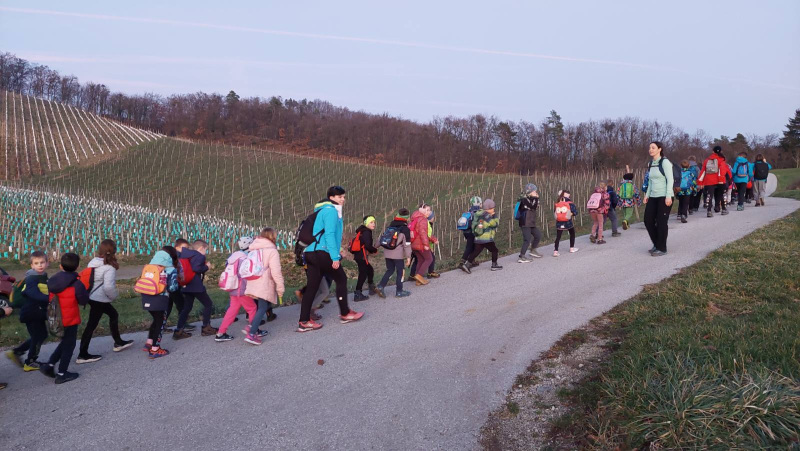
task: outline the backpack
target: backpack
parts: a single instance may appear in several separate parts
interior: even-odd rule
[[[95,268],[91,268],[87,267],[79,273],[79,279],[83,284],[87,291],[91,294],[94,288],[95,272]]]
[[[686,171],[682,171],[681,175],[680,184],[680,189],[683,190],[687,190],[691,188],[691,180],[692,172],[688,170]]]
[[[190,259],[188,258],[180,258],[179,261],[181,268],[180,274],[182,275],[180,282],[180,286],[184,287],[188,285],[192,281],[196,275],[195,271],[192,269]]]
[[[555,204],[555,217],[556,221],[561,222],[566,222],[571,220],[572,216],[571,208],[570,207],[570,203],[565,201],[561,201]]]
[[[754,178],[757,180],[765,180],[768,178],[769,170],[769,165],[763,161],[759,161],[754,164]]]
[[[705,167],[705,171],[708,175],[708,173],[715,174],[719,173],[719,163],[718,159],[714,158],[710,158],[706,163]]]
[[[632,199],[634,196],[633,182],[629,183],[621,183],[619,191],[619,197],[623,199]]]
[[[23,307],[25,303],[25,299],[23,292],[25,289],[25,279],[17,281],[12,285],[12,291],[9,297],[9,306],[14,309],[18,309]],[[47,277],[46,275],[40,275],[38,283],[41,293],[48,294],[48,291],[46,283]]]
[[[255,280],[264,275],[265,267],[261,253],[261,249],[256,249],[248,252],[246,257],[239,266],[239,276],[246,280]]]
[[[586,208],[589,210],[596,210],[602,208],[603,204],[603,193],[596,192],[592,194],[587,202]]]
[[[522,201],[517,201],[514,207],[514,219],[517,220],[523,220],[526,212],[520,210],[521,202]]]
[[[306,248],[312,244],[318,242],[319,239],[325,231],[323,228],[317,235],[313,235],[313,228],[320,209],[312,213],[300,223],[295,233],[295,244],[294,246],[295,262],[298,266],[304,266],[304,261],[303,254]]]
[[[227,264],[219,279],[219,288],[225,291],[230,292],[238,289],[240,284],[239,281],[239,275],[240,263],[243,259],[239,258],[232,263]]]
[[[363,246],[361,242],[361,231],[359,231],[350,243],[349,250],[351,253],[356,254],[361,253],[363,250]]]
[[[47,325],[49,333],[55,337],[62,338],[64,331],[61,309],[58,296],[59,295],[53,294],[48,305],[47,312]]]
[[[681,172],[681,168],[674,164],[672,165],[673,175],[673,187],[672,185],[673,190],[677,189],[679,190],[681,186],[681,180],[682,176]],[[663,162],[667,159],[662,157],[659,161],[658,168],[661,174],[666,178],[665,172],[663,168]]]
[[[471,229],[471,227],[473,216],[473,212],[465,212],[457,219],[457,230],[466,231]]]
[[[379,239],[379,245],[385,249],[392,250],[397,248],[398,242],[399,233],[401,233],[400,228],[396,227],[390,226],[382,233]]]
[[[163,266],[151,264],[148,264],[143,267],[141,275],[134,285],[134,292],[145,295],[158,295],[164,292],[167,287],[167,277]]]
[[[747,163],[741,164],[743,163],[737,163],[737,167],[736,176],[742,178],[747,178],[749,173],[749,164]]]

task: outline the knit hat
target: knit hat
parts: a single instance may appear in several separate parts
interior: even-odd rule
[[[713,147],[713,152],[718,154],[721,153],[722,149],[721,146],[718,145]]]
[[[410,217],[410,215],[407,209],[400,209],[397,214],[396,217],[401,219],[408,220]]]
[[[486,199],[483,203],[483,209],[486,210],[490,210],[495,208],[495,202],[491,199]]]
[[[365,217],[363,221],[363,225],[367,227],[370,222],[375,222],[376,220],[374,216],[369,215]]]
[[[534,191],[538,191],[538,189],[536,185],[532,183],[529,183],[525,185],[525,193],[526,195]]]
[[[634,176],[634,174],[632,173],[627,173],[623,175],[623,179],[626,180],[633,180]]]
[[[474,196],[470,198],[470,202],[471,206],[481,207],[483,202],[482,198],[478,196]]]
[[[252,244],[253,240],[253,238],[248,236],[241,236],[238,241],[238,245],[239,249],[243,251],[248,249],[251,244]]]
[[[172,259],[168,253],[163,250],[158,250],[154,255],[150,262],[150,264],[167,267],[173,267],[173,263]]]

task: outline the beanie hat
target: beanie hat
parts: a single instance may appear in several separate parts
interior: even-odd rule
[[[626,180],[633,180],[634,176],[634,174],[632,173],[627,173],[623,175],[623,179]]]
[[[474,196],[470,198],[470,202],[471,206],[481,207],[483,202],[483,200],[478,196]]]
[[[525,195],[534,191],[538,191],[538,189],[536,185],[532,183],[529,183],[525,185]]]
[[[406,209],[400,209],[396,217],[401,219],[408,220],[410,217],[409,211]]]
[[[238,241],[238,245],[239,249],[243,251],[248,249],[251,244],[252,244],[253,240],[253,238],[248,236],[241,236]]]
[[[375,222],[376,220],[374,216],[369,215],[365,217],[363,221],[363,225],[367,227],[370,222]]]
[[[486,199],[483,203],[483,209],[486,210],[490,210],[495,208],[495,202],[491,199]]]
[[[714,146],[713,149],[714,152],[719,154],[722,150],[721,146],[717,145],[718,146]]]

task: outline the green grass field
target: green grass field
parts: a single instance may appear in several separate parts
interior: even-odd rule
[[[778,177],[778,187],[776,191],[773,195],[775,197],[785,197],[800,200],[800,168],[792,168],[790,169],[777,169],[772,171]]]

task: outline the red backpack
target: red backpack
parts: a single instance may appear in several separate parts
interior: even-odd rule
[[[361,231],[359,231],[353,239],[350,244],[350,245],[349,249],[351,253],[355,254],[359,253],[363,251],[363,246],[361,240]]]
[[[561,201],[555,204],[555,214],[557,222],[566,222],[571,220],[572,216],[571,208],[570,207],[570,203],[566,201]]]
[[[83,284],[86,289],[89,293],[92,293],[94,287],[94,283],[95,277],[94,278],[96,268],[91,268],[87,267],[79,273],[79,279]]]
[[[179,261],[181,268],[181,272],[182,278],[180,278],[180,285],[183,287],[187,286],[194,278],[196,274],[191,265],[189,258],[180,258]]]

